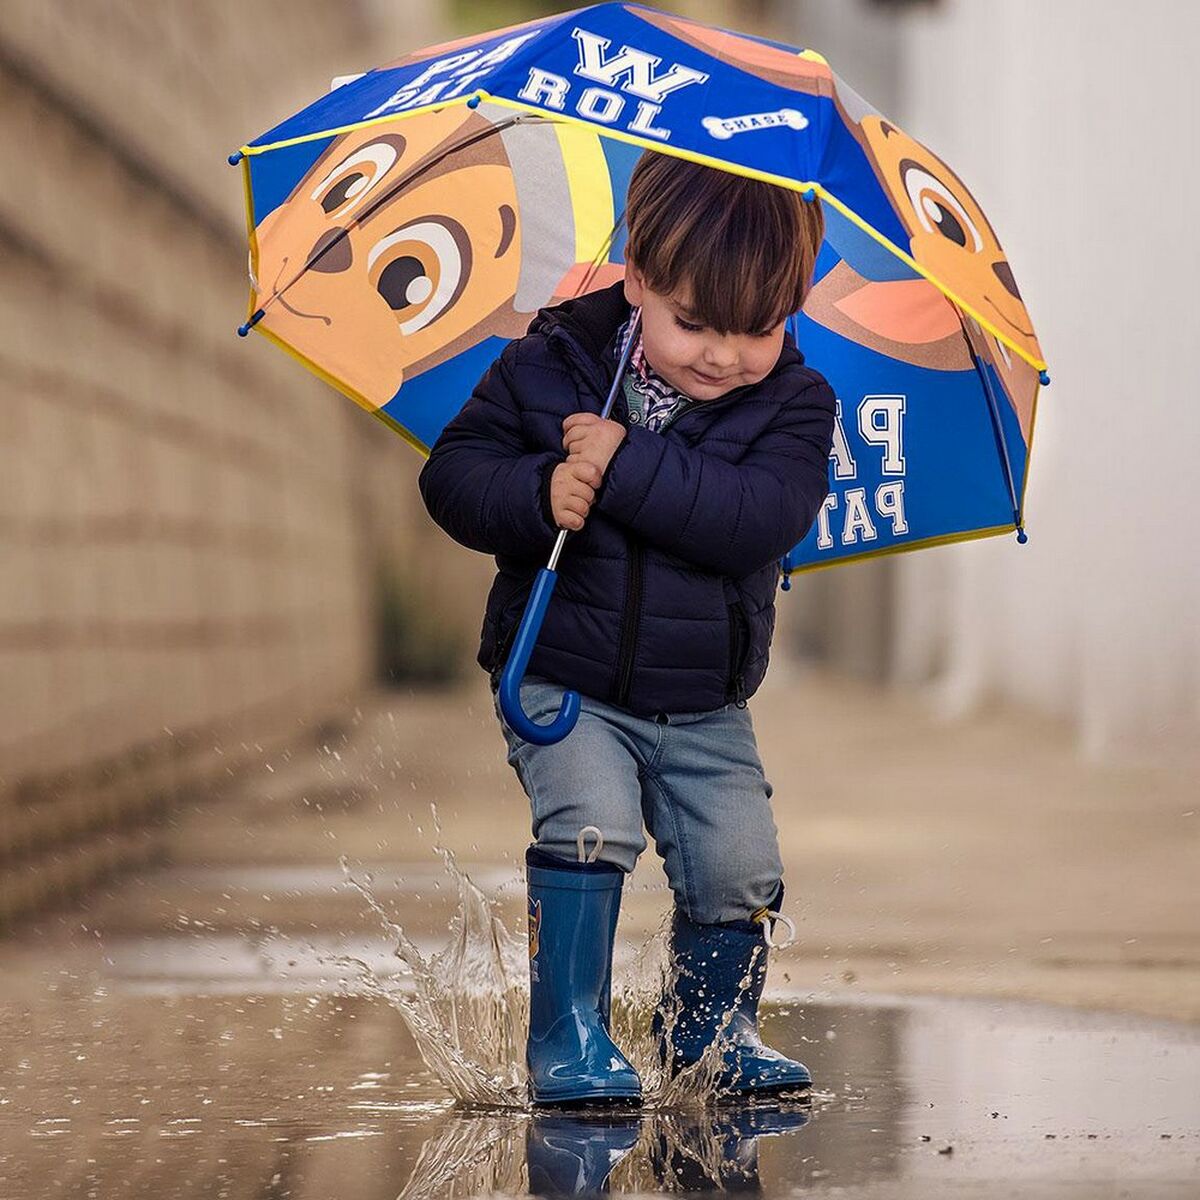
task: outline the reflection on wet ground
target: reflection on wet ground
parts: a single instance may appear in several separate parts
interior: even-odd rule
[[[764,1022],[771,1041],[808,1062],[819,1085],[810,1106],[585,1115],[458,1108],[420,1062],[401,1016],[381,998],[322,990],[201,996],[185,986],[153,993],[64,968],[61,975],[0,1004],[0,1194],[7,1196],[265,1197],[380,1198],[517,1194],[646,1193],[752,1189],[772,1197],[804,1192],[889,1197],[970,1196],[1194,1196],[1200,1168],[1200,1032],[1188,1027],[1040,1007],[965,1001],[881,1001],[869,1006],[776,1003]]]
[[[807,685],[777,678],[777,696],[754,714],[774,772],[805,800],[777,812],[804,937],[772,960],[765,1034],[812,1068],[818,1085],[809,1107],[533,1115],[520,1101],[518,1026],[525,898],[519,865],[528,831],[528,803],[503,759],[485,682],[472,691],[380,696],[342,730],[324,727],[224,789],[180,803],[164,833],[164,866],[118,881],[0,941],[0,1198],[382,1198],[608,1191],[624,1195],[718,1190],[905,1200],[930,1197],[1197,1197],[1200,1186],[1200,1028],[1017,1004],[867,997],[891,986],[1046,995],[1198,1015],[1193,786],[1168,776],[1087,772],[1040,726],[979,721],[946,731],[900,702],[829,676]],[[504,1107],[455,1106],[444,1080],[425,1067],[405,1019],[405,996],[421,998],[398,945],[444,986],[425,1011],[489,1048]],[[628,990],[672,901],[649,854],[625,890],[615,972],[623,1047],[649,1019],[646,988]],[[450,845],[470,865],[473,893],[430,848],[442,834],[441,803]],[[466,933],[454,955],[446,947],[457,922]],[[494,938],[493,916],[514,932]]]
[[[468,880],[448,854],[353,868],[322,862],[172,866],[132,882],[47,937],[24,936],[0,947],[0,1197],[305,1198],[352,1200],[501,1195],[643,1194],[754,1190],[775,1197],[803,1193],[888,1198],[943,1196],[1194,1197],[1200,1177],[1200,1027],[1012,1003],[882,998],[855,1001],[796,989],[812,976],[802,958],[777,957],[763,1022],[767,1040],[810,1066],[817,1085],[807,1106],[653,1108],[597,1114],[530,1112],[521,1101],[524,888],[512,861],[473,864]],[[627,1051],[648,1023],[656,977],[646,970],[667,896],[632,886],[617,949],[615,1019]],[[465,1058],[432,1055],[441,1077],[426,1068],[406,1018],[428,1016],[434,1048],[473,1048]],[[461,1067],[459,1095],[494,1095],[492,1108],[452,1101],[446,1066]]]

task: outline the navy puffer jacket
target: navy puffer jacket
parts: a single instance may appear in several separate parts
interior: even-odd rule
[[[781,557],[806,534],[826,494],[835,400],[825,378],[807,366],[789,335],[774,370],[763,381],[689,408],[660,434],[630,423],[621,391],[611,416],[627,426],[627,436],[614,455],[583,530],[570,536],[559,561],[557,582],[528,671],[638,714],[711,710],[752,695],[766,673]],[[478,661],[496,679],[506,659],[534,578],[547,559],[558,532],[549,505],[549,474],[564,459],[562,422],[573,411],[601,412],[615,371],[616,333],[631,311],[620,284],[539,312],[526,336],[510,343],[442,433],[420,475],[420,489],[430,514],[457,542],[496,557],[498,573],[488,597]]]

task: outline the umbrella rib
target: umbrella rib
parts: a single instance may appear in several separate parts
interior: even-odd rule
[[[1000,454],[1006,484],[1008,489],[1013,511],[1014,527],[1022,534],[1022,519],[1011,462],[996,400],[988,375],[964,327],[963,335],[982,384],[987,401],[994,434]]]
[[[624,223],[626,211],[622,210],[600,249],[594,256],[584,277],[574,292],[575,297],[585,294],[588,290],[595,276],[601,265],[608,261],[609,254],[617,233]]]

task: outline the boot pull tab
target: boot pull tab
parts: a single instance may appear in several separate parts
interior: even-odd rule
[[[769,948],[783,950],[793,945],[796,940],[796,929],[794,923],[790,918],[779,912],[770,911],[764,906],[751,915],[751,920],[762,924],[765,943]],[[773,934],[772,921],[782,921],[787,929],[787,936],[785,941],[776,941]]]
[[[604,844],[603,836],[599,828],[593,825],[589,825],[581,828],[577,836],[577,849],[578,861],[583,864],[590,864],[596,862]],[[586,840],[589,833],[595,837],[595,845],[589,854],[586,848]]]

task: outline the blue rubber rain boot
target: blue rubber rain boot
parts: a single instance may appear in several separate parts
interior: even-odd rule
[[[758,1007],[765,982],[768,950],[761,923],[749,920],[709,925],[694,923],[677,907],[672,922],[671,943],[674,984],[654,1017],[654,1030],[660,1038],[660,1053],[672,1075],[698,1062],[707,1048],[720,1036],[723,1047],[717,1088],[720,1093],[741,1099],[809,1089],[812,1081],[807,1067],[762,1044],[757,1027]],[[722,1029],[726,1013],[732,1014]]]
[[[717,1191],[732,1192],[762,1192],[759,1176],[758,1142],[761,1137],[789,1134],[802,1128],[809,1122],[809,1112],[795,1108],[756,1104],[722,1112],[674,1114],[655,1123],[656,1136],[650,1143],[651,1165],[657,1182],[675,1192],[696,1193]]]
[[[642,1087],[637,1072],[609,1037],[612,953],[624,874],[617,866],[604,863],[571,863],[533,847],[527,851],[530,960],[530,1015],[527,1057],[531,1097],[535,1104],[558,1105],[640,1103]]]
[[[527,1129],[526,1143],[529,1191],[533,1196],[554,1197],[594,1196],[608,1193],[609,1175],[637,1144],[640,1124],[639,1116],[594,1115],[571,1115],[557,1113],[534,1116]]]

